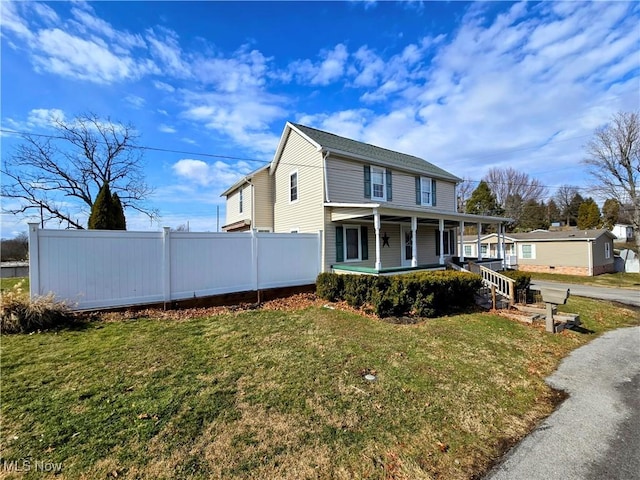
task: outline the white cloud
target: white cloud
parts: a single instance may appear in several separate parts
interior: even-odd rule
[[[356,69],[353,86],[364,90],[361,99],[368,102],[384,101],[375,113],[351,108],[324,115],[311,114],[301,117],[310,123],[337,133],[420,156],[457,174],[479,179],[492,165],[520,168],[552,185],[557,181],[559,171],[581,173],[582,146],[596,127],[609,119],[611,113],[637,103],[637,90],[640,61],[637,50],[638,5],[633,3],[572,2],[570,10],[555,10],[556,4],[514,4],[508,11],[491,19],[484,4],[471,6],[459,29],[448,37],[407,46],[402,53],[386,58],[364,47],[354,53]]]
[[[216,161],[212,163],[208,163],[201,160],[189,159],[181,159],[172,166],[173,171],[181,178],[200,186],[211,187],[221,189],[228,187],[244,175],[250,173],[254,168],[246,162],[240,161],[233,164],[229,164],[221,161]]]
[[[139,109],[143,107],[146,103],[145,99],[139,96],[131,94],[128,94],[124,99],[125,101],[135,108]]]
[[[177,130],[173,127],[164,124],[160,124],[158,127],[158,130],[164,133],[167,133],[172,134],[177,132]]]
[[[153,80],[153,85],[159,90],[169,93],[173,93],[176,89],[171,85],[161,81]]]
[[[335,46],[332,50],[325,50],[320,53],[321,60],[315,64],[308,59],[296,61],[289,65],[289,69],[290,73],[304,81],[307,80],[312,84],[317,85],[326,85],[339,79],[345,74],[346,63],[349,56],[346,46],[340,43]]]
[[[157,33],[153,28],[147,31],[146,39],[148,43],[151,54],[162,67],[165,72],[177,78],[189,78],[191,75],[191,68],[187,61],[183,60],[183,53],[179,43],[179,37],[174,31],[161,27],[157,27]]]

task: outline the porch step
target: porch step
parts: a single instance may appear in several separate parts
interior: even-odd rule
[[[493,308],[492,300],[490,291],[487,293],[480,293],[475,295],[475,301],[477,305],[484,309],[489,310]],[[498,294],[496,297],[496,309],[509,309],[509,299]]]

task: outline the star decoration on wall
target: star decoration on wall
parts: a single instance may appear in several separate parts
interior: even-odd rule
[[[383,243],[383,247],[385,246],[390,247],[389,242],[389,238],[386,232],[385,232],[382,237]]]

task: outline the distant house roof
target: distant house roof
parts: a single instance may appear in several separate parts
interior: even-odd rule
[[[421,158],[365,143],[299,124],[287,122],[281,141],[271,166],[275,168],[286,139],[287,128],[292,128],[315,145],[318,150],[328,151],[335,154],[381,165],[395,168],[429,176],[460,182],[460,178],[432,164]]]
[[[594,240],[605,234],[613,239],[618,238],[607,229],[591,229],[589,230],[573,230],[555,231],[537,230],[526,233],[509,233],[504,235],[506,239],[518,241],[577,241]],[[477,241],[477,235],[466,235],[462,238],[464,242],[473,242]],[[497,234],[489,234],[481,237],[481,241],[487,238],[495,236]]]
[[[258,173],[267,169],[270,165],[265,165],[253,171],[241,178],[219,196],[227,196],[239,187],[245,183],[247,183]]]

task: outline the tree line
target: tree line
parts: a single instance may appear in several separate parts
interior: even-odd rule
[[[611,229],[618,223],[631,223],[631,206],[621,204],[616,198],[610,198],[605,201],[601,209],[592,197],[582,197],[579,187],[565,184],[559,187],[554,195],[549,196],[547,188],[536,179],[523,172],[517,171],[510,167],[505,169],[493,168],[483,178],[474,190],[464,186],[458,192],[470,192],[468,199],[459,195],[459,211],[478,215],[503,216],[513,220],[507,224],[507,232],[526,232],[537,229],[547,229],[554,225],[559,226],[572,226],[582,229],[604,228]]]
[[[69,228],[126,229],[125,209],[134,210],[156,220],[159,211],[148,206],[147,201],[153,190],[145,181],[141,147],[137,146],[138,133],[131,125],[104,120],[94,114],[82,114],[71,120],[60,118],[51,119],[55,135],[22,134],[23,142],[11,156],[3,157],[0,171],[3,177],[1,192],[4,213],[30,216],[39,214],[42,222],[55,219]],[[546,228],[557,222],[584,228],[610,227],[617,222],[630,223],[634,228],[636,244],[640,250],[640,121],[638,112],[620,112],[613,115],[609,122],[597,130],[586,146],[583,162],[594,180],[592,191],[605,201],[601,210],[592,197],[584,198],[576,186],[562,185],[553,196],[549,196],[546,187],[526,173],[511,169],[492,168],[472,192],[471,182],[463,182],[458,189],[460,211],[484,215],[504,216],[513,219],[508,228],[512,231]],[[75,217],[78,211],[89,218],[86,225]]]

